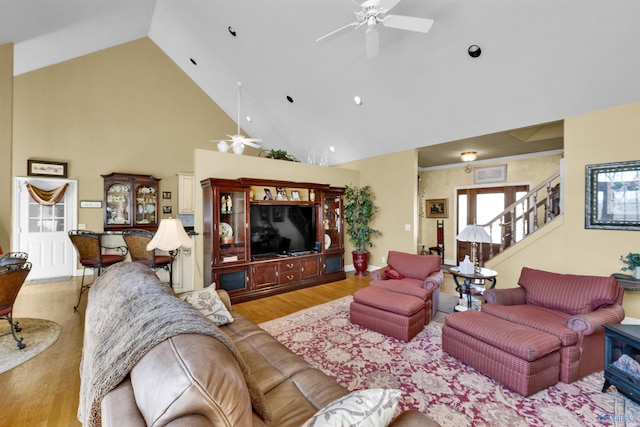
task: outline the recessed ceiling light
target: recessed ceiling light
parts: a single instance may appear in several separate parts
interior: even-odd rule
[[[286,99],[291,103],[295,102],[294,101],[292,97],[290,96],[286,96]]]
[[[355,96],[353,100],[354,102],[357,106],[361,106],[362,104],[362,100],[359,96]]]
[[[196,59],[190,58],[190,62],[194,65],[197,65],[197,62],[194,60]]]
[[[336,150],[334,146],[330,146],[329,149],[331,152],[335,152]]]
[[[476,58],[480,56],[482,52],[480,46],[476,45],[470,45],[468,49],[468,53],[472,58]]]
[[[247,115],[246,118],[247,122],[252,122],[252,118],[251,117]]]
[[[229,33],[234,37],[238,36],[236,31],[233,27],[229,26],[228,29]]]

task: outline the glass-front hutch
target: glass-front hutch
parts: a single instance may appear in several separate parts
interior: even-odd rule
[[[120,230],[131,228],[156,229],[159,221],[158,202],[159,179],[149,175],[118,173],[112,173],[108,175],[102,175],[104,182],[104,230]]]

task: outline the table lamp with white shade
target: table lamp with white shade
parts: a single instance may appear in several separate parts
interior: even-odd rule
[[[150,241],[146,247],[147,252],[158,249],[168,252],[171,258],[171,266],[172,264],[178,249],[182,247],[187,248],[191,248],[193,244],[192,240],[187,234],[180,219],[175,219],[170,218],[161,220],[159,227],[151,241]],[[171,268],[169,282],[170,280],[170,286],[173,287],[173,281],[172,277],[173,268]]]
[[[460,234],[456,238],[457,240],[471,243],[471,259],[477,272],[479,269],[479,264],[477,254],[477,247],[478,243],[491,243],[492,241],[490,236],[482,226],[477,225],[473,224],[472,226],[471,224],[466,226]]]

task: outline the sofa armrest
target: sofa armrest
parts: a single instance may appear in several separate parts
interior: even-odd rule
[[[230,298],[226,290],[220,289],[216,289],[216,291],[221,300],[227,309],[227,310],[231,310],[231,305]]]
[[[382,268],[370,271],[369,273],[371,280],[387,280],[388,278],[384,270],[388,267],[384,267]]]
[[[490,303],[502,305],[521,305],[526,304],[526,292],[523,288],[517,287],[519,288],[497,289],[489,289],[484,292],[484,298],[487,303]]]
[[[619,305],[613,305],[599,308],[589,313],[582,314],[571,316],[567,321],[567,327],[583,335],[590,335],[599,327],[603,326],[605,324],[616,324],[621,322],[625,318],[624,309]]]
[[[442,284],[444,279],[444,275],[442,270],[434,272],[425,279],[423,286],[425,289],[432,290],[439,289]]]

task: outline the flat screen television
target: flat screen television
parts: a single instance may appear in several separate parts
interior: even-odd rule
[[[253,259],[258,259],[281,255],[295,255],[296,253],[313,251],[316,238],[316,213],[315,206],[309,205],[299,205],[276,204],[272,205],[251,205],[250,210],[250,225],[251,255]]]

